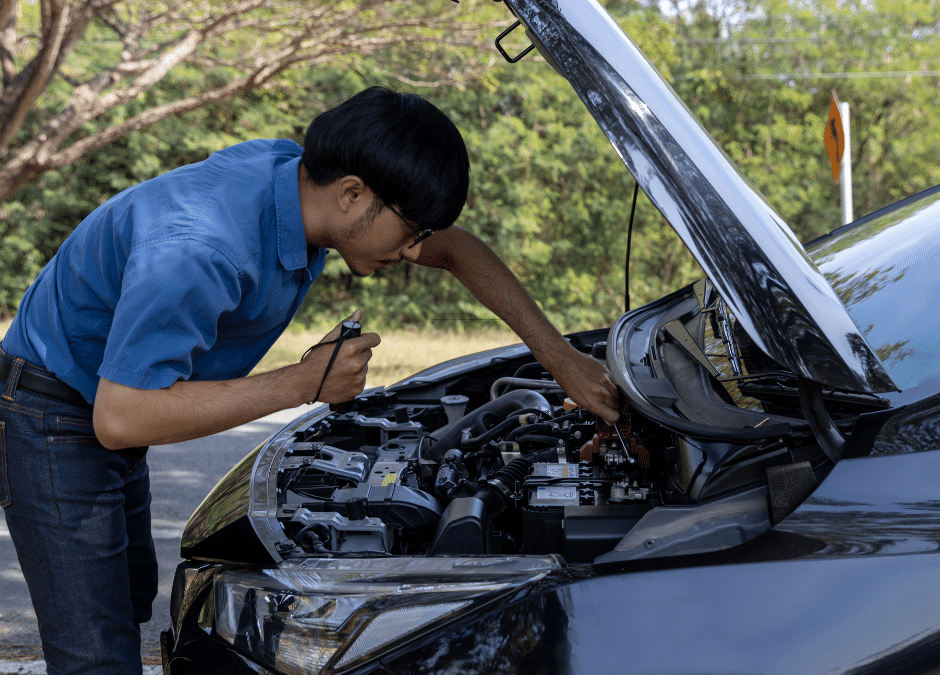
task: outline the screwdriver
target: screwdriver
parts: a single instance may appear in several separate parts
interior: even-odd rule
[[[619,438],[624,449],[626,458],[628,462],[632,465],[636,463],[636,461],[630,453],[628,445],[624,439],[618,427],[619,419],[618,422],[613,425],[617,435]]]

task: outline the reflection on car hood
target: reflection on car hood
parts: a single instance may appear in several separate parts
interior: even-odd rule
[[[537,47],[574,87],[648,197],[672,225],[717,288],[721,296],[756,345],[777,362],[800,375],[841,389],[881,393],[898,389],[832,289],[782,219],[731,162],[645,56],[594,0],[505,0],[526,26]]]
[[[936,234],[940,228],[940,185],[873,213],[847,226],[807,244],[807,250],[829,282],[903,393],[887,396],[895,405],[911,402],[940,391],[936,365],[940,360],[940,313],[928,309],[940,306],[940,286],[937,282],[937,265],[940,260],[940,243]]]

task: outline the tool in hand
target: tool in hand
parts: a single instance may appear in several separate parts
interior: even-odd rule
[[[337,339],[327,342],[322,342],[309,348],[300,360],[303,361],[311,351],[319,347],[330,344],[336,344],[329,361],[325,369],[316,395],[314,399],[311,403],[315,403],[319,398],[324,383],[328,375],[338,353],[343,343],[347,339],[361,336],[361,324],[353,320],[346,320],[341,325],[340,334]],[[329,405],[331,411],[341,413],[345,413],[350,411],[352,407],[352,400],[348,401]]]
[[[623,447],[626,459],[631,464],[636,464],[636,461],[633,457],[630,452],[629,446],[623,437],[619,428],[619,419],[618,422],[613,425],[615,431]]]
[[[340,347],[343,341],[349,338],[361,337],[361,324],[355,321],[348,320],[343,322],[337,344],[334,350],[334,356]],[[350,411],[352,407],[352,400],[346,402],[331,404],[329,406],[331,411],[339,413],[346,413]],[[324,381],[329,371],[330,366],[332,365],[333,360],[332,358],[324,374]]]

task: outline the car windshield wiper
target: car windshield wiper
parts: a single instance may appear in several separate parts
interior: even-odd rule
[[[740,393],[760,400],[797,401],[799,397],[799,378],[792,373],[774,372],[767,372],[753,374],[739,378],[722,378],[726,379],[737,379]],[[887,399],[869,393],[848,391],[825,387],[820,385],[821,396],[826,402],[840,405],[859,413],[888,409],[891,405]]]
[[[744,373],[738,350],[738,345],[733,333],[730,319],[725,309],[723,300],[719,298],[715,307],[715,312],[721,333],[721,338],[725,345],[728,353],[728,358],[731,364],[734,374],[739,376]]]

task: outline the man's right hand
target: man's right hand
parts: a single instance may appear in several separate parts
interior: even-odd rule
[[[100,378],[94,405],[94,430],[101,443],[109,450],[180,442],[221,432],[281,410],[290,409],[315,398],[335,345],[323,345],[316,348],[301,362],[249,377],[230,380],[179,380],[169,387],[158,389],[137,389]],[[371,350],[381,342],[377,334],[369,333],[356,338],[348,338],[342,345],[323,385],[319,399],[329,403],[350,401],[364,389]],[[334,340],[339,336],[339,326],[323,339]],[[358,310],[350,319],[359,320]]]
[[[372,349],[380,344],[381,340],[377,333],[365,333],[355,338],[347,338],[343,343],[324,381],[323,377],[334,348],[333,342],[339,337],[342,325],[341,321],[337,326],[320,341],[301,361],[301,367],[306,369],[307,373],[304,391],[305,401],[313,403],[319,389],[319,401],[329,403],[340,403],[351,400],[364,390],[369,362],[372,355]],[[361,310],[357,310],[346,320],[359,321],[361,317]]]

